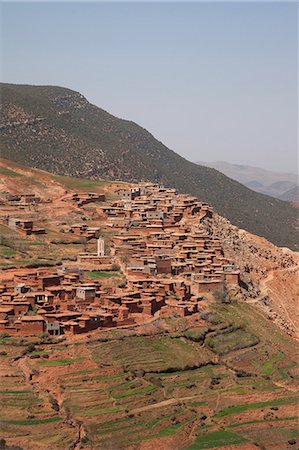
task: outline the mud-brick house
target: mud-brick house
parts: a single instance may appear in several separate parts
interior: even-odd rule
[[[88,300],[92,301],[95,298],[96,294],[96,288],[91,286],[82,286],[84,285],[77,287],[76,292],[76,296],[79,298],[77,299]]]
[[[222,292],[224,291],[224,285],[223,280],[215,279],[211,279],[209,280],[206,279],[202,280],[193,280],[193,281],[191,285],[191,292],[192,294],[197,296],[201,294],[209,293]]]
[[[70,200],[75,202],[77,203],[79,207],[90,203],[100,202],[104,202],[106,199],[105,194],[91,193],[73,193],[70,198]]]
[[[26,297],[27,301],[31,301],[29,299],[32,297],[34,297],[34,304],[39,305],[46,303],[48,303],[52,304],[53,302],[54,296],[51,292],[47,291],[37,290],[39,291],[34,291],[30,292],[27,294],[25,294],[25,299]]]
[[[100,315],[101,323],[101,327],[108,327],[106,328],[114,327],[115,325],[114,319],[112,314],[108,312],[101,312]]]
[[[113,260],[111,256],[107,255],[108,256],[100,256],[99,257],[97,253],[79,253],[77,258],[78,262],[92,266],[94,268],[106,270],[112,269],[109,267],[113,264]]]
[[[15,294],[23,294],[29,291],[31,289],[24,283],[17,283],[19,284],[15,285],[14,290]]]
[[[86,332],[91,331],[100,327],[100,318],[98,315],[94,315],[91,317],[90,315],[86,314],[82,314],[82,315],[78,320],[79,325],[80,329],[80,332]]]
[[[76,288],[71,285],[59,285],[61,286],[57,286],[49,287],[48,290],[54,297],[53,305],[59,305],[61,301],[65,302],[63,301],[71,300],[75,297],[76,289]]]
[[[19,195],[8,193],[7,192],[6,197],[7,201],[12,202],[19,202],[21,198],[21,196]]]
[[[29,235],[32,233],[33,225],[33,221],[29,220],[26,220],[18,218],[11,218],[11,216],[8,220],[8,226],[13,229],[17,230],[27,235]]]
[[[1,284],[0,287],[0,294],[4,294],[2,293],[6,292],[7,287],[6,284]]]
[[[240,272],[238,271],[233,271],[229,272],[225,272],[225,280],[228,285],[231,285],[240,286]]]
[[[4,305],[6,306],[1,305],[0,308],[0,319],[3,320],[7,321],[9,317],[12,318],[14,317],[14,310],[13,306]]]
[[[10,334],[12,334],[8,332],[8,329],[10,325],[8,320],[6,319],[4,319],[0,318],[0,333]]]
[[[155,261],[156,263],[156,268],[157,274],[170,274],[172,271],[172,260],[171,258],[167,256],[161,255],[162,256],[157,256]]]
[[[17,317],[21,316],[25,314],[29,311],[32,310],[30,302],[20,299],[15,299],[8,305],[5,306],[10,306],[13,308],[14,314]]]
[[[61,334],[61,327],[59,322],[58,321],[54,321],[52,322],[46,322],[46,331],[52,336],[57,336]]]
[[[131,201],[140,196],[140,188],[138,187],[134,188],[132,188],[122,191],[119,192],[119,193],[122,199],[127,201]]]
[[[121,322],[127,320],[129,317],[129,310],[125,305],[121,305],[118,310],[118,313],[117,323],[118,325],[120,321]]]
[[[38,283],[41,290],[45,290],[49,287],[53,286],[57,286],[60,285],[61,279],[61,278],[59,275],[55,274],[51,275],[44,275],[39,277]]]
[[[161,310],[160,315],[162,316],[177,315],[183,317],[191,315],[198,312],[198,307],[197,303],[189,302],[180,302],[173,300],[167,300],[165,305]]]
[[[78,322],[71,320],[69,321],[67,321],[62,324],[63,334],[76,334],[80,333],[80,327]]]
[[[122,305],[123,305],[128,309],[129,313],[129,314],[134,313],[140,313],[142,312],[142,308],[140,299],[124,297],[122,299]]]
[[[40,315],[32,315],[28,316],[23,316],[20,321],[20,331],[19,333],[23,335],[38,335],[43,333],[46,329],[46,324],[44,318]]]
[[[20,197],[20,203],[23,205],[25,205],[33,203],[38,203],[40,201],[39,197],[38,197],[33,193],[29,193],[31,194],[22,194]]]
[[[20,273],[16,273],[13,278],[14,284],[23,283],[31,287],[36,286],[37,286],[38,282],[38,274],[37,270],[32,270],[26,269],[28,270],[25,270]]]

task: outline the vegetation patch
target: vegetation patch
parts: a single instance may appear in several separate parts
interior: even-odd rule
[[[117,277],[121,276],[121,274],[117,272],[98,271],[88,271],[87,274],[88,277],[92,279],[104,278]]]
[[[50,423],[57,422],[62,420],[61,417],[55,416],[57,417],[53,417],[42,419],[36,419],[16,420],[2,420],[3,423],[15,425],[22,425],[27,426],[45,424]]]
[[[96,416],[104,414],[114,413],[119,412],[119,407],[114,406],[112,407],[102,408],[98,409],[88,410],[81,412],[80,415],[85,416]]]
[[[284,354],[280,352],[274,355],[264,363],[262,367],[261,374],[264,376],[268,376],[272,375],[275,370],[276,370],[275,365],[284,359]]]
[[[213,335],[206,338],[205,343],[209,348],[219,355],[223,355],[233,351],[253,346],[259,343],[259,338],[251,333],[241,328],[234,329],[230,329],[219,332]]]
[[[95,360],[116,365],[122,367],[125,371],[142,369],[146,372],[159,372],[185,370],[210,363],[214,358],[213,353],[199,345],[190,342],[175,338],[175,339],[165,336],[154,337],[132,336],[118,340],[91,344],[91,348],[94,354]]]
[[[16,254],[16,250],[13,249],[8,246],[4,245],[0,245],[0,256],[11,256]]]
[[[127,391],[119,394],[113,394],[113,398],[118,399],[133,396],[133,395],[144,394],[155,391],[158,388],[155,386],[148,386],[140,389],[136,389],[131,391]]]
[[[211,432],[201,436],[198,436],[195,441],[188,449],[189,450],[213,449],[224,446],[241,444],[249,441],[247,439],[237,434],[230,431],[221,430],[217,431]]]
[[[250,410],[259,409],[259,408],[283,405],[287,404],[296,403],[298,399],[296,398],[283,398],[279,399],[274,399],[269,401],[250,403],[248,404],[234,405],[223,409],[214,415],[214,417],[221,417],[233,414],[240,413]]]
[[[293,416],[289,417],[275,418],[269,419],[255,420],[229,425],[228,424],[227,428],[234,428],[248,425],[260,423],[268,422],[285,421],[298,420],[298,416]]]
[[[3,166],[1,166],[0,169],[0,175],[2,175],[12,177],[19,177],[24,176],[14,171]]]
[[[97,190],[97,188],[101,188],[107,184],[107,181],[101,180],[96,180],[81,178],[77,178],[65,176],[60,176],[56,175],[51,178],[63,185],[67,188],[73,190],[88,191],[91,189]]]
[[[43,361],[41,361],[37,364],[40,366],[58,366],[69,365],[84,360],[83,356],[79,358],[74,359],[68,358],[70,359],[61,359],[53,360],[47,361],[49,360]]]

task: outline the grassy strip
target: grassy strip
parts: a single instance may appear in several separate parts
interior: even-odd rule
[[[188,450],[214,449],[219,447],[244,443],[249,441],[247,439],[235,433],[229,431],[221,430],[217,431],[211,432],[201,436],[198,436],[195,441],[192,445],[188,447]]]
[[[226,426],[226,428],[234,428],[243,426],[248,425],[259,423],[269,422],[284,421],[297,420],[298,418],[298,416],[291,416],[293,417],[276,418],[270,419],[254,420],[241,423],[238,423]]]
[[[72,372],[67,373],[63,374],[60,374],[59,377],[64,377],[71,376],[75,375],[88,374],[97,370],[99,369],[91,369],[89,370],[84,370]]]
[[[34,393],[30,390],[17,390],[15,391],[0,391],[0,395],[12,395],[10,394],[15,395],[30,394]]]
[[[286,370],[291,369],[297,366],[299,364],[296,362],[292,361],[292,363],[287,366],[283,367],[277,369],[277,371],[281,377],[282,379],[286,379],[290,377],[289,376],[286,372]]]
[[[141,437],[130,441],[131,443],[135,443],[147,440],[149,440],[157,438],[161,438],[165,437],[172,436],[178,433],[182,427],[188,423],[192,422],[196,416],[194,414],[192,417],[181,422],[175,423],[177,424],[170,425],[162,429],[156,434],[155,434],[148,436]],[[166,418],[166,416],[160,419],[156,423],[160,422]]]
[[[113,398],[118,399],[119,399],[136,395],[141,394],[143,394],[154,391],[155,390],[159,388],[156,386],[147,386],[147,387],[139,389],[137,389],[118,394],[111,394]]]
[[[60,417],[49,417],[51,418],[40,419],[36,419],[18,420],[2,420],[3,423],[15,425],[22,425],[27,426],[44,424],[49,423],[57,422],[62,420],[62,418]]]
[[[76,190],[77,189],[85,191],[90,189],[94,189],[99,187],[103,187],[104,185],[108,184],[107,181],[101,180],[95,180],[80,178],[76,178],[72,177],[55,175],[56,176],[52,176],[53,179],[68,188]]]
[[[100,431],[99,435],[109,434],[112,433],[125,430],[129,428],[134,428],[139,427],[144,425],[146,423],[143,421],[135,424],[131,424],[123,425],[118,427],[112,428],[107,428]]]
[[[94,271],[89,271],[88,273],[87,271],[87,276],[92,279],[105,278],[116,277],[120,277],[120,273],[116,272],[95,271]]]
[[[263,376],[268,376],[272,375],[275,370],[276,370],[275,365],[276,364],[282,360],[284,359],[284,354],[280,352],[280,353],[274,355],[268,360],[264,363],[262,367],[261,374]]]
[[[236,405],[225,408],[214,415],[213,417],[218,418],[216,417],[221,417],[233,414],[240,413],[250,410],[255,409],[261,408],[269,406],[276,406],[288,404],[296,402],[298,400],[295,398],[281,398],[283,399],[271,400],[273,401],[258,402],[240,405]]]
[[[0,245],[0,252],[1,256],[9,256],[14,255],[16,254],[16,250],[13,249],[5,245]]]
[[[204,405],[208,404],[207,403],[206,401],[196,401],[198,402],[193,402],[188,404],[188,406],[194,407]]]
[[[67,365],[72,364],[76,362],[80,362],[84,360],[84,357],[79,357],[81,358],[73,359],[66,359],[47,361],[41,361],[37,364],[40,366],[50,366],[48,367],[56,366]]]
[[[13,177],[22,177],[23,175],[9,169],[5,167],[0,167],[0,175],[3,175]]]
[[[109,408],[96,409],[92,410],[88,410],[80,413],[80,415],[85,416],[95,416],[104,414],[113,413],[119,412],[119,407],[107,407]]]

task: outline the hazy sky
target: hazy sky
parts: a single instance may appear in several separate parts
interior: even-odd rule
[[[1,81],[16,83],[61,85],[81,92],[91,102],[120,117],[132,120],[143,126],[169,147],[188,159],[208,161],[223,160],[236,163],[254,165],[274,170],[295,172],[297,168],[298,127],[298,7],[296,3],[227,2],[217,3],[186,2],[146,3],[86,3],[10,3],[2,3],[1,64]]]

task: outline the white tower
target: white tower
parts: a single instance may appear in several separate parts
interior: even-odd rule
[[[104,239],[101,237],[99,237],[97,241],[97,256],[99,257],[104,256],[105,252],[104,245]]]

